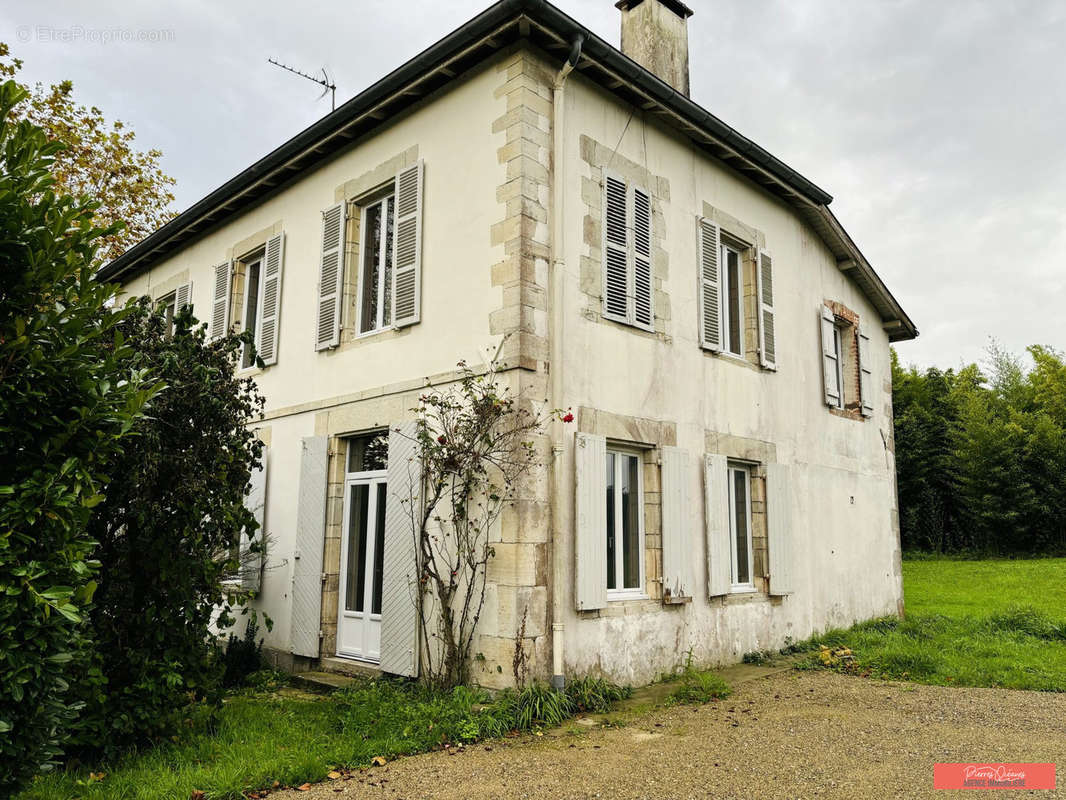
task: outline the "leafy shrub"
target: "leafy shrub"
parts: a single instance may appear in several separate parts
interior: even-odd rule
[[[136,354],[117,329],[128,310],[109,307],[115,287],[96,283],[94,276],[95,249],[104,230],[93,226],[93,203],[54,194],[54,160],[62,145],[50,141],[44,131],[28,122],[13,122],[13,109],[27,93],[10,80],[0,85],[0,604],[0,796],[9,796],[34,773],[49,768],[60,754],[67,724],[78,707],[67,695],[72,668],[84,651],[83,614],[95,590],[92,536],[86,531],[90,510],[104,499],[116,456],[129,441],[132,427],[154,390],[131,361]]]
[[[230,633],[227,644],[221,656],[223,665],[222,684],[224,688],[233,688],[245,685],[248,678],[261,670],[263,664],[262,655],[263,640],[256,641],[258,630],[258,618],[254,615],[249,618],[242,638]]]
[[[704,671],[696,669],[689,664],[682,672],[680,676],[680,685],[669,694],[667,700],[668,704],[700,704],[727,697],[731,694],[731,687],[722,679],[712,671]]]
[[[615,702],[626,699],[632,695],[632,688],[611,683],[602,678],[588,676],[570,681],[566,687],[566,693],[575,712],[585,712],[602,713],[608,711]]]
[[[254,515],[244,504],[252,471],[260,465],[262,445],[247,424],[258,416],[263,401],[251,379],[237,379],[235,368],[248,334],[207,341],[206,326],[198,325],[187,307],[176,315],[172,334],[165,316],[147,297],[128,305],[120,330],[126,342],[135,349],[134,365],[152,370],[169,387],[153,399],[153,413],[134,423],[135,435],[111,466],[107,499],[95,508],[89,523],[100,565],[97,590],[88,623],[95,648],[94,681],[78,680],[80,698],[87,702],[71,742],[92,756],[146,743],[171,734],[190,698],[215,700],[220,696],[221,671],[210,636],[212,621],[224,628],[233,622],[231,608],[248,594],[224,582],[238,568],[237,547],[243,531],[257,544],[261,541]]]

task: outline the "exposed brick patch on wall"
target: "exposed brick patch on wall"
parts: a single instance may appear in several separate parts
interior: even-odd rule
[[[610,171],[647,190],[652,197],[652,244],[651,248],[653,283],[654,334],[634,327],[626,326],[633,335],[656,336],[667,339],[671,333],[671,304],[666,287],[669,276],[669,255],[666,248],[667,234],[663,207],[670,202],[669,181],[664,177],[651,174],[646,167],[630,160],[616,152],[613,147],[602,144],[583,134],[580,140],[581,159],[588,167],[587,175],[582,177],[581,196],[587,211],[583,223],[584,252],[580,265],[580,287],[587,300],[584,315],[586,319],[610,325],[624,325],[603,318],[603,267],[602,263],[603,229],[603,198],[605,174],[609,164]]]
[[[844,380],[844,408],[829,408],[830,413],[845,418],[860,421],[867,419],[861,414],[861,379],[859,365],[859,314],[838,301],[824,300],[824,304],[832,311],[838,324],[846,327],[843,338],[846,349],[843,355],[842,371]]]

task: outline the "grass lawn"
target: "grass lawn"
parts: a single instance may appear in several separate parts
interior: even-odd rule
[[[940,559],[904,561],[905,621],[888,618],[860,624],[851,629],[829,631],[803,644],[813,647],[827,646],[830,655],[815,654],[810,663],[817,665],[827,659],[834,668],[881,677],[947,685],[996,687],[1066,692],[1066,559],[1004,560],[973,561]]]
[[[414,684],[391,681],[365,681],[325,698],[288,690],[246,691],[231,695],[216,713],[205,707],[194,708],[175,741],[130,755],[116,764],[98,766],[93,770],[66,771],[39,777],[17,800],[188,800],[195,790],[204,792],[205,800],[243,800],[249,791],[321,781],[334,768],[366,767],[375,759],[428,751],[447,743],[456,745],[547,725],[557,725],[579,711],[607,711],[615,701],[628,697],[629,690],[594,679],[573,682],[564,696],[539,685],[520,693],[502,693],[491,699],[484,692],[461,687],[450,693],[437,693]]]

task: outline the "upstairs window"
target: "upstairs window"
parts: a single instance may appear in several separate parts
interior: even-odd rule
[[[242,355],[242,368],[249,368],[253,366],[260,341],[260,293],[262,253],[245,262],[245,300],[243,312],[244,330],[252,332],[256,348],[251,347],[246,343],[243,348]]]
[[[744,287],[741,251],[732,245],[723,243],[721,247],[721,262],[723,266],[721,299],[722,307],[721,311],[723,342],[723,350],[737,356],[743,357],[745,353],[743,337],[744,333],[743,303]]]
[[[362,208],[362,266],[360,283],[359,332],[363,334],[382,330],[392,326],[392,295],[395,215],[396,209],[395,196],[390,194]]]
[[[825,404],[835,413],[851,418],[859,419],[872,416],[874,407],[873,384],[869,337],[858,325],[858,315],[838,303],[827,303],[820,309]]]

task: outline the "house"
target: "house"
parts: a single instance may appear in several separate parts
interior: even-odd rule
[[[476,645],[478,681],[506,686],[521,619],[533,675],[556,681],[595,672],[623,682],[647,682],[684,661],[725,662],[829,628],[903,610],[890,381],[890,343],[915,337],[917,329],[829,209],[831,195],[689,99],[687,7],[678,0],[621,0],[621,52],[543,0],[502,0],[227,182],[104,268],[102,276],[177,307],[190,302],[213,331],[253,329],[264,366],[243,362],[268,401],[258,429],[269,456],[254,490],[270,543],[256,604],[275,621],[265,646],[279,665],[295,669],[373,665],[388,673],[415,674],[417,640],[409,585],[415,556],[394,497],[404,494],[404,440],[389,432],[410,423],[421,389],[454,380],[456,360],[474,357],[503,338],[508,386],[574,412],[574,424],[554,424],[537,444],[543,462],[499,524]]]

